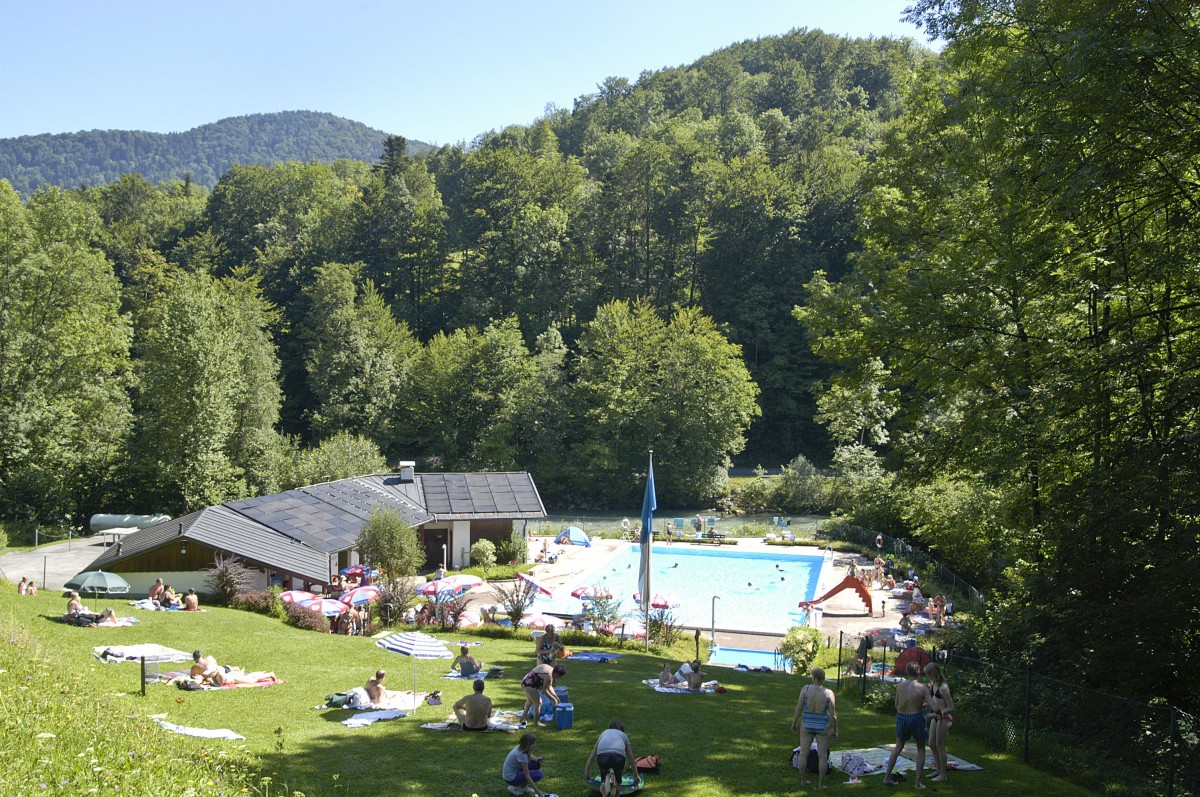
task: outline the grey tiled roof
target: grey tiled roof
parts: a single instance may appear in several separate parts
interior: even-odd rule
[[[371,475],[309,486],[272,495],[227,502],[130,534],[122,540],[120,557],[114,545],[92,563],[92,567],[106,565],[161,546],[183,536],[252,560],[319,581],[329,576],[329,554],[353,548],[373,508],[382,507],[400,512],[415,527],[436,521],[480,519],[531,519],[545,517],[545,510],[530,474],[519,473],[417,474],[414,482],[405,482],[395,475]]]

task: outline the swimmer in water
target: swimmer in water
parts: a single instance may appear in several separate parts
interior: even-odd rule
[[[672,565],[672,568],[677,568],[679,567],[679,563],[677,562]]]

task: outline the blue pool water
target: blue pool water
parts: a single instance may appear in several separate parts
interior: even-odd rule
[[[751,632],[784,633],[791,627],[804,621],[804,613],[796,604],[814,597],[821,570],[823,557],[769,552],[744,552],[660,544],[652,547],[651,593],[663,593],[680,605],[672,609],[677,622],[686,627],[710,628],[715,595],[716,628]],[[638,589],[638,573],[640,565],[640,545],[634,544],[613,559],[556,592],[553,599],[538,598],[534,611],[568,614],[578,613],[581,601],[570,597],[570,592],[577,587],[596,585],[606,586],[621,603],[622,612],[637,609],[633,596]]]
[[[744,665],[753,669],[765,666],[773,670],[784,668],[782,663],[776,659],[776,654],[772,651],[732,648],[718,648],[712,651],[709,663],[731,666]]]

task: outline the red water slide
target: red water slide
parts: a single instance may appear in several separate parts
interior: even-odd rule
[[[849,589],[855,590],[866,606],[869,613],[873,615],[873,608],[872,597],[869,591],[857,577],[847,575],[844,579],[825,594],[810,601],[800,602],[799,607],[810,607],[823,602],[844,590]]]

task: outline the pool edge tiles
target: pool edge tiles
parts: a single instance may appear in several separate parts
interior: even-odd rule
[[[684,627],[710,629],[714,619],[719,628],[751,633],[783,634],[792,626],[803,623],[804,616],[797,603],[814,597],[824,569],[825,560],[822,555],[788,552],[704,549],[662,543],[653,545],[651,593],[664,593],[678,605],[672,607],[676,622]],[[636,609],[632,599],[636,590],[641,547],[633,543],[577,577],[574,582],[565,586],[562,596],[579,586],[609,586],[625,612]],[[572,598],[558,597],[549,601],[539,599],[538,609],[549,613],[574,614],[582,608],[581,602]]]

